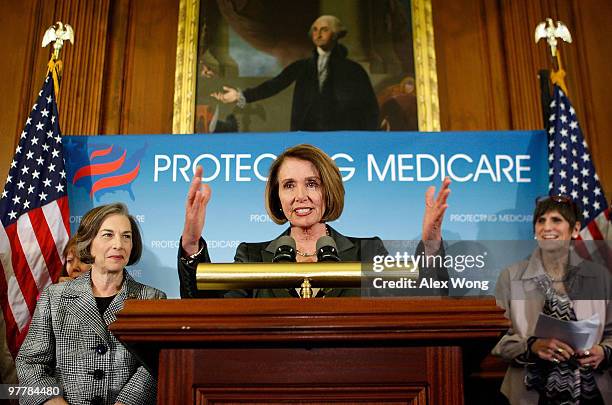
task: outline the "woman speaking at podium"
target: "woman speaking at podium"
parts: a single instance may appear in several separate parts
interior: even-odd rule
[[[290,236],[295,242],[296,262],[317,262],[317,242],[321,237],[328,236],[335,242],[338,258],[342,261],[363,261],[371,259],[375,255],[387,255],[386,250],[380,238],[360,238],[344,236],[326,223],[339,218],[343,212],[345,191],[339,169],[330,157],[321,150],[311,145],[301,144],[285,150],[271,165],[265,191],[265,204],[269,217],[279,225],[289,222],[289,228],[274,240],[257,243],[240,243],[235,254],[235,262],[272,262],[279,246],[279,238]],[[202,167],[198,166],[192,180],[187,196],[184,226],[178,256],[178,267],[181,297],[186,298],[220,296],[196,291],[196,270],[199,263],[210,261],[206,243],[201,236],[205,222],[207,205],[211,197],[210,185],[202,184]],[[426,207],[423,222],[423,240],[427,241],[425,248],[427,254],[437,252],[441,245],[441,226],[449,193],[450,179],[445,179],[437,196],[433,186],[426,191]],[[250,291],[231,291],[225,296],[240,297],[291,297],[294,290],[279,290],[261,289]],[[335,289],[326,296],[338,296],[359,295],[359,289]],[[448,278],[446,271],[442,271],[439,278]]]

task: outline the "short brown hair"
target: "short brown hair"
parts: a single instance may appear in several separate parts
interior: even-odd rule
[[[301,144],[287,149],[280,155],[276,159],[272,164],[269,171],[265,192],[265,203],[266,209],[271,219],[278,224],[283,224],[287,222],[287,219],[283,213],[279,195],[279,188],[278,173],[281,166],[287,158],[294,158],[303,160],[312,163],[318,171],[321,179],[322,192],[325,203],[325,211],[322,218],[323,222],[336,220],[342,213],[344,205],[344,199],[345,191],[341,175],[338,168],[334,162],[327,154],[317,147],[307,144]]]
[[[572,230],[577,222],[582,223],[583,218],[580,207],[568,196],[545,196],[537,199],[533,217],[533,228],[535,231],[535,225],[540,217],[550,211],[557,211],[569,224]]]
[[[131,226],[132,236],[132,248],[127,265],[131,265],[139,261],[143,250],[142,237],[137,222],[133,216],[129,214],[127,207],[121,203],[112,203],[114,204],[102,205],[89,210],[82,218],[76,236],[76,255],[81,262],[88,264],[94,263],[94,258],[91,253],[91,245],[105,219],[109,216],[116,214],[126,216],[129,220]]]

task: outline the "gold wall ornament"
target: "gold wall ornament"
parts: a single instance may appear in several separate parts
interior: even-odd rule
[[[417,110],[419,131],[441,131],[440,118],[436,61],[433,27],[431,0],[411,0],[414,59],[416,80]]]
[[[46,47],[52,42],[54,42],[53,46],[53,50],[52,59],[57,61],[59,58],[60,52],[63,46],[63,41],[68,41],[72,44],[74,44],[74,32],[72,27],[68,24],[63,24],[60,20],[46,30],[42,42],[42,48]]]
[[[572,43],[572,37],[566,25],[560,21],[557,21],[556,26],[551,18],[547,18],[546,20],[538,24],[535,30],[535,40],[536,44],[540,39],[546,38],[548,44],[553,58],[557,57],[557,47],[558,43],[556,38],[559,38],[565,42]]]
[[[440,131],[440,118],[437,75],[431,0],[411,0],[412,27],[416,88],[418,124],[419,131]],[[197,59],[200,0],[180,0],[177,42],[173,120],[173,134],[194,133],[197,74]]]
[[[197,61],[198,30],[200,2],[199,0],[180,0],[179,13],[175,78],[174,106],[173,111],[173,128],[172,132],[175,134],[187,134],[194,133],[195,103],[197,71],[196,67]]]

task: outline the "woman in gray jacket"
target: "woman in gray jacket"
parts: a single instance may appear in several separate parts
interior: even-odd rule
[[[113,322],[127,299],[162,299],[167,297],[163,292],[135,281],[123,267],[138,262],[142,252],[142,239],[136,222],[123,204],[111,204],[97,207],[89,211],[82,219],[77,235],[77,255],[81,261],[93,265],[90,271],[73,280],[48,286],[40,296],[27,335],[16,360],[16,365],[20,386],[59,387],[61,391],[60,396],[51,389],[38,390],[39,395],[25,395],[20,398],[21,404],[116,404],[135,405],[154,404],[156,397],[156,381],[137,359],[126,349],[108,329],[108,325]]]
[[[610,371],[612,352],[612,309],[610,297],[610,274],[606,268],[580,258],[571,248],[571,239],[577,238],[580,230],[581,213],[573,201],[567,196],[551,196],[538,201],[533,217],[535,237],[539,245],[529,259],[512,265],[501,273],[496,286],[497,304],[506,310],[505,316],[511,320],[511,327],[494,348],[493,353],[510,362],[501,390],[512,404],[612,404],[612,378]],[[599,323],[596,342],[591,348],[577,348],[555,337],[535,336],[535,328],[540,313],[566,321],[584,320],[596,316]]]

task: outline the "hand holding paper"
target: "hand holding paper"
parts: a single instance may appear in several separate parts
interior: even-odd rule
[[[588,319],[579,321],[565,321],[540,313],[535,329],[534,335],[540,338],[555,338],[564,342],[576,350],[583,351],[591,348],[597,343],[597,331],[600,325],[597,314]]]

